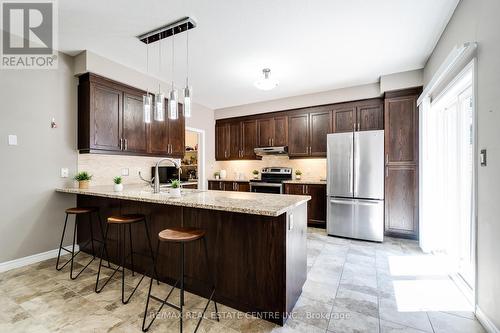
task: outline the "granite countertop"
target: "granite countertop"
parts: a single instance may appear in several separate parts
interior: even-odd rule
[[[314,180],[302,179],[300,180],[292,180],[284,181],[284,183],[293,184],[313,184],[326,185],[328,181],[324,180],[317,180],[319,179]]]
[[[267,216],[278,216],[310,200],[311,196],[255,193],[249,192],[217,191],[206,191],[191,189],[182,189],[182,197],[172,197],[165,190],[158,194],[153,194],[150,187],[142,185],[125,185],[123,192],[114,192],[113,186],[93,186],[88,189],[68,188],[57,188],[56,192],[112,198],[170,205],[188,207],[234,212]]]

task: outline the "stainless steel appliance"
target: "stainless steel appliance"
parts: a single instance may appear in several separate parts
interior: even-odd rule
[[[287,155],[288,153],[288,147],[286,146],[276,146],[274,147],[270,147],[254,148],[254,151],[257,156],[274,155]]]
[[[284,186],[283,182],[292,179],[292,169],[283,167],[270,167],[266,168],[263,168],[261,172],[261,180],[250,180],[250,191],[252,192],[281,194],[284,193]]]
[[[331,235],[382,242],[384,229],[384,130],[366,131],[328,134],[327,140],[327,233]]]

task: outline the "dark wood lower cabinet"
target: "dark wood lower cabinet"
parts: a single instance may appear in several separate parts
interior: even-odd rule
[[[250,192],[250,186],[249,182],[245,181],[240,181],[220,180],[209,180],[208,183],[208,190],[229,191]]]
[[[326,228],[326,217],[327,213],[326,200],[326,185],[322,184],[309,184],[305,183],[303,184],[285,184],[285,194],[302,195],[310,195],[311,199],[308,203],[308,213],[307,211],[308,226]]]
[[[418,178],[417,173],[418,171],[416,166],[391,166],[386,168],[385,193],[385,232],[386,236],[402,237],[414,239],[418,239]]]

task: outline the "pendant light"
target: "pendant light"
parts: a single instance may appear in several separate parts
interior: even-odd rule
[[[261,90],[270,90],[276,87],[279,83],[278,81],[271,78],[270,75],[271,70],[268,68],[264,68],[262,71],[265,77],[259,80],[254,83],[257,88]]]
[[[186,32],[186,85],[184,89],[184,117],[188,118],[191,117],[191,96],[192,90],[190,86],[189,85],[189,27],[187,27]]]
[[[165,96],[161,91],[161,86],[159,82],[158,87],[158,92],[155,97],[155,105],[154,120],[156,121],[163,122],[165,119],[165,113],[164,104]],[[162,57],[161,52],[161,40],[160,38],[159,45],[159,70],[161,73],[161,61]]]
[[[151,123],[151,115],[152,101],[152,97],[149,92],[149,90],[147,90],[145,95],[143,95],[143,117],[144,123]],[[146,47],[147,61],[146,60],[147,65],[147,69],[146,71],[149,76],[149,42],[148,42]]]
[[[168,115],[169,119],[174,120],[178,119],[177,97],[177,91],[175,90],[174,83],[174,64],[175,66],[174,58],[175,48],[174,50],[174,45],[175,27],[173,28],[172,39],[172,83],[171,90],[169,94],[168,107]]]

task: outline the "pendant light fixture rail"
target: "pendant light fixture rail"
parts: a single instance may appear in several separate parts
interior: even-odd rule
[[[140,41],[146,44],[150,44],[183,32],[194,28],[198,25],[195,20],[189,17],[185,17],[176,21],[161,27],[138,36],[137,37]]]

